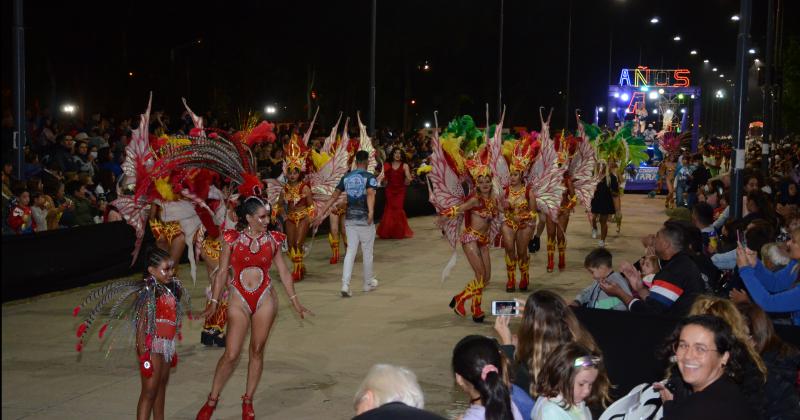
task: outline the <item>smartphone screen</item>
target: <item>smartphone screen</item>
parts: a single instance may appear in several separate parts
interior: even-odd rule
[[[512,300],[507,301],[492,301],[492,315],[497,316],[510,316],[518,314],[516,301]]]

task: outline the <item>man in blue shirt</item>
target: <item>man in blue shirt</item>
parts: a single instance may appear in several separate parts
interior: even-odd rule
[[[373,246],[375,237],[374,212],[375,196],[378,183],[374,175],[367,171],[369,156],[368,152],[361,150],[355,154],[356,169],[346,174],[340,181],[331,197],[319,212],[314,222],[314,226],[318,226],[322,221],[331,205],[336,202],[343,191],[347,196],[347,207],[345,217],[345,229],[348,241],[343,270],[341,296],[346,297],[352,296],[349,285],[359,243],[361,244],[363,263],[364,282],[363,289],[366,293],[377,288],[378,282],[373,276],[372,264],[373,260]]]

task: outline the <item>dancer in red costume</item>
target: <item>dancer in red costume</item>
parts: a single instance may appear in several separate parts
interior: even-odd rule
[[[404,204],[407,187],[410,183],[412,178],[410,172],[409,166],[403,160],[403,150],[395,147],[392,151],[392,162],[386,162],[383,169],[384,177],[386,181],[385,196],[385,205],[383,214],[379,225],[377,231],[378,236],[383,239],[401,239],[413,237],[413,231],[410,229],[404,209]]]
[[[249,327],[250,331],[249,358],[246,389],[242,399],[242,419],[255,419],[252,399],[263,370],[263,358],[266,342],[277,313],[277,294],[268,273],[274,262],[293,308],[302,319],[311,312],[300,303],[294,288],[294,283],[280,251],[281,244],[286,238],[282,233],[266,230],[270,220],[270,207],[256,196],[244,199],[237,209],[238,222],[236,230],[225,231],[219,270],[212,292],[211,306],[206,313],[216,310],[216,303],[227,280],[228,269],[232,266],[234,274],[229,286],[231,296],[228,309],[226,348],[217,365],[211,391],[205,404],[197,415],[197,419],[210,419],[218,403],[220,393],[236,367]]]
[[[101,326],[98,333],[100,339],[109,331],[126,331],[118,322],[132,323],[135,333],[137,354],[139,362],[141,385],[141,391],[138,402],[136,419],[141,420],[153,419],[164,420],[166,390],[171,368],[176,366],[178,361],[175,342],[180,336],[180,327],[184,311],[190,309],[189,293],[184,289],[180,281],[174,278],[174,263],[167,252],[159,248],[154,248],[148,253],[144,280],[120,280],[94,290],[89,295],[82,304],[74,309],[73,315],[77,316],[81,309],[94,302],[95,306],[90,310],[87,317],[78,327],[77,334],[79,339],[77,350],[82,351],[85,338],[92,325],[99,315],[105,313],[104,309],[109,303],[114,302],[108,314],[108,321]],[[136,298],[126,304],[132,295]],[[107,341],[114,342],[110,337]],[[109,350],[114,344],[109,344]]]

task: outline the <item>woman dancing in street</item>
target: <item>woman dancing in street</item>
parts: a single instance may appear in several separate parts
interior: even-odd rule
[[[303,318],[311,312],[301,305],[294,289],[294,285],[286,264],[280,253],[280,246],[286,237],[281,233],[267,230],[270,220],[270,208],[258,197],[248,197],[237,208],[238,221],[236,230],[225,231],[219,270],[214,282],[210,307],[206,312],[214,311],[226,280],[229,267],[233,268],[234,275],[229,287],[231,297],[228,308],[226,346],[225,351],[218,363],[210,392],[207,401],[198,414],[197,420],[209,420],[218,404],[219,395],[238,362],[247,331],[250,326],[249,362],[246,389],[242,399],[242,415],[244,419],[255,418],[252,399],[262,373],[264,348],[277,312],[277,293],[272,286],[268,272],[274,261],[284,287],[289,296],[294,310]]]

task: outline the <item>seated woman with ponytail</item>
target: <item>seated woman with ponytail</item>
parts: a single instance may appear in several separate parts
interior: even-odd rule
[[[498,344],[495,340],[484,336],[471,335],[461,339],[453,351],[452,366],[457,384],[470,396],[470,406],[460,419],[465,420],[522,420],[523,416],[511,400],[510,382],[508,382],[507,361],[502,354]]]

